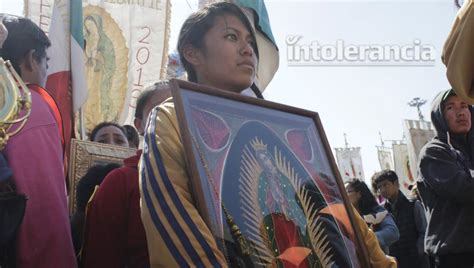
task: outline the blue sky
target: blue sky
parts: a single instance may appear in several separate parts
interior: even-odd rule
[[[402,119],[417,119],[417,111],[406,104],[414,97],[420,97],[429,101],[422,109],[425,118],[429,119],[429,102],[438,91],[449,87],[445,74],[445,68],[441,61],[442,48],[457,11],[452,0],[344,0],[267,0],[266,3],[271,22],[273,33],[280,50],[280,67],[273,80],[265,91],[265,97],[270,100],[318,112],[329,140],[331,147],[344,147],[343,133],[347,133],[349,145],[361,147],[366,180],[379,168],[375,146],[380,145],[379,130],[385,140],[400,140],[403,135]],[[301,43],[319,42],[321,44],[336,44],[337,40],[342,40],[345,44],[366,45],[398,45],[413,44],[414,40],[420,40],[421,44],[434,46],[435,60],[434,65],[421,67],[407,66],[392,67],[380,66],[288,66],[286,37],[293,35],[301,36]],[[175,48],[177,33],[184,19],[193,11],[197,9],[197,1],[172,0],[172,23],[170,48]],[[0,4],[0,12],[22,14],[22,3],[18,0],[2,0]]]
[[[347,133],[349,145],[361,147],[366,180],[379,168],[375,146],[380,145],[379,130],[385,140],[401,139],[403,135],[402,119],[417,119],[416,110],[407,106],[407,102],[417,96],[431,101],[432,97],[439,91],[449,87],[445,74],[445,68],[440,59],[444,41],[450,29],[456,10],[451,1],[332,1],[268,1],[268,6],[275,37],[279,45],[281,59],[279,71],[267,90],[266,97],[272,100],[315,111],[319,113],[330,143],[332,147],[344,147],[343,133]],[[322,43],[334,43],[339,39],[356,44],[409,44],[418,38],[422,43],[434,46],[436,53],[434,66],[422,67],[289,67],[286,58],[286,35],[302,35],[305,40],[316,40]],[[423,107],[424,118],[429,118],[429,104]],[[289,18],[290,22],[276,19],[284,17]]]

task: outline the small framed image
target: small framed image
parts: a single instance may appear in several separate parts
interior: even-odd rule
[[[136,154],[136,149],[94,142],[72,139],[71,144],[71,150],[69,166],[69,209],[71,214],[75,212],[76,206],[76,186],[80,179],[86,174],[90,167],[95,165],[113,163],[122,164],[124,159]]]
[[[360,234],[354,226],[354,216],[318,114],[313,112],[179,80],[172,80],[171,85],[194,196],[198,209],[214,236],[218,245],[230,262],[240,261],[268,267],[370,267],[367,252]]]

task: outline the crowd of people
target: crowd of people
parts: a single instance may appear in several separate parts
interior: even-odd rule
[[[45,33],[28,18],[5,16],[0,24],[0,56],[10,62],[31,91],[32,99],[31,115],[23,129],[9,140],[0,157],[0,182],[9,181],[18,193],[24,194],[28,199],[23,219],[15,235],[0,244],[0,267],[248,267],[248,260],[244,255],[229,256],[215,238],[200,212],[191,188],[190,177],[173,100],[168,82],[157,82],[143,91],[137,100],[133,126],[107,122],[100,123],[89,134],[90,141],[138,149],[136,154],[124,160],[122,164],[97,165],[90,168],[77,185],[75,213],[69,216],[65,176],[64,139],[58,107],[45,88],[48,64],[47,49],[51,44]],[[440,267],[474,267],[474,144],[472,126],[472,107],[452,89],[439,92],[432,103],[431,119],[438,135],[420,151],[417,196],[406,196],[400,191],[397,173],[385,169],[372,176],[372,192],[362,180],[352,179],[344,185],[351,204],[346,207],[353,212],[352,225],[367,250],[367,259],[372,267]],[[254,28],[246,15],[237,5],[221,2],[209,5],[190,15],[183,24],[178,39],[178,52],[189,81],[202,85],[232,92],[239,93],[253,85],[259,60],[259,55]],[[266,264],[271,267],[309,267],[315,257],[307,253],[297,262],[290,262],[278,255]],[[344,267],[338,258],[328,262],[330,267]],[[448,56],[459,53],[456,47],[448,47],[445,52]],[[314,200],[323,198],[315,193]],[[294,249],[294,255],[304,251]]]

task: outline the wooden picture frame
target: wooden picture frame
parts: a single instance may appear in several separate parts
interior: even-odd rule
[[[193,192],[198,209],[228,261],[235,255],[241,261],[267,266],[278,262],[283,268],[285,263],[300,264],[305,261],[312,267],[317,260],[324,268],[333,262],[342,267],[370,267],[367,250],[360,234],[354,224],[354,215],[318,114],[314,112],[212,88],[180,80],[171,80],[170,83]]]
[[[76,209],[76,189],[79,181],[87,172],[91,166],[98,164],[102,164],[115,163],[123,165],[123,160],[136,154],[136,149],[120,146],[80,140],[76,139],[71,139],[71,151],[69,165],[69,210],[72,215]]]

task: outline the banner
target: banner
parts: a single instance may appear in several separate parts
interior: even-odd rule
[[[404,129],[405,135],[407,139],[407,146],[410,166],[412,175],[413,174],[415,178],[417,174],[419,152],[420,152],[423,146],[435,136],[435,132],[430,122],[425,121],[413,120],[404,120]]]
[[[114,121],[124,125],[132,123],[137,98],[147,85],[153,84],[164,77],[167,60],[170,19],[170,0],[152,0],[130,1],[106,0],[82,0],[83,12],[82,26],[84,38],[86,44],[82,58],[85,65],[85,73],[88,98],[83,108],[83,112],[86,129],[89,131],[97,124],[104,121]],[[52,1],[44,0],[25,0],[25,14],[43,29],[48,31],[54,7]]]
[[[359,147],[352,147],[350,148],[336,148],[336,159],[338,164],[338,168],[342,178],[344,183],[345,182],[351,179],[356,178],[361,180],[365,180],[360,149]]]
[[[395,172],[396,172],[399,179],[400,189],[406,196],[411,196],[411,191],[407,188],[411,185],[413,185],[416,183],[415,178],[413,175],[409,158],[407,144],[403,143],[394,143],[392,145],[393,151]]]
[[[385,170],[390,169],[388,170],[393,170],[394,166],[392,158],[392,154],[390,148],[379,146],[377,146],[378,155],[379,165],[380,163],[381,170]]]
[[[25,16],[31,20],[41,28],[45,32],[49,35],[49,31],[51,23],[52,13],[53,15],[54,0],[24,0],[24,12]],[[65,9],[63,7],[58,9]]]

